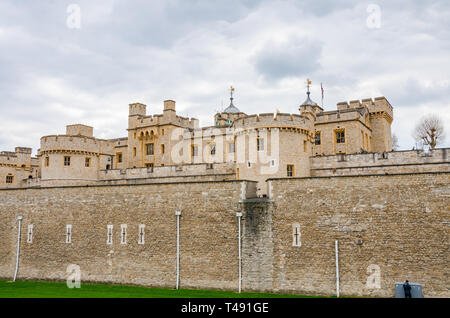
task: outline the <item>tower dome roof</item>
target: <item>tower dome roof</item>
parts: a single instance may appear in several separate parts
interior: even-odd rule
[[[238,108],[234,106],[232,102],[230,104],[223,112],[228,113],[240,113],[240,110]]]
[[[317,105],[317,103],[311,100],[310,96],[310,92],[308,90],[307,95],[307,99],[300,105],[303,106],[308,105],[313,106]]]
[[[233,100],[233,93],[234,89],[231,85],[230,90],[230,95],[231,93],[230,101],[230,105],[222,112],[229,113],[240,113],[240,111],[235,105],[234,107]]]

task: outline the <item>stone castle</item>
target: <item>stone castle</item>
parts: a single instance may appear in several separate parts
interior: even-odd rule
[[[235,107],[232,88],[229,107],[214,115],[214,126],[200,127],[197,119],[177,116],[175,101],[165,100],[162,114],[148,115],[144,103],[129,104],[128,137],[112,139],[95,139],[92,127],[80,124],[66,126],[66,135],[49,135],[41,138],[37,158],[32,157],[30,148],[17,147],[14,152],[0,152],[0,239],[5,242],[0,249],[0,277],[10,277],[16,256],[17,216],[21,215],[26,226],[22,235],[19,277],[34,279],[64,279],[66,266],[72,263],[80,265],[83,280],[128,283],[156,286],[172,286],[174,281],[175,247],[175,209],[182,212],[181,286],[196,288],[236,289],[238,262],[242,262],[242,285],[245,290],[335,294],[334,242],[339,240],[341,293],[349,295],[393,296],[393,282],[407,279],[424,284],[424,295],[448,297],[448,260],[449,166],[448,149],[393,151],[391,135],[393,108],[384,96],[338,103],[335,111],[326,111],[311,99],[309,91],[297,114],[279,113],[247,114]],[[242,258],[238,260],[236,213],[242,213]]]
[[[234,106],[232,96],[229,107],[214,116],[215,126],[199,128],[198,119],[179,116],[176,112],[175,101],[165,100],[163,114],[146,115],[146,105],[139,103],[129,104],[128,137],[107,140],[95,138],[92,127],[79,124],[66,126],[66,135],[49,135],[41,138],[41,145],[36,158],[31,158],[31,148],[16,148],[15,153],[2,152],[0,178],[5,187],[72,185],[133,182],[146,180],[159,181],[175,177],[202,180],[213,180],[247,179],[259,181],[258,193],[267,194],[265,180],[270,177],[307,177],[316,175],[314,168],[326,156],[350,156],[359,153],[384,153],[392,150],[391,129],[393,110],[389,102],[383,97],[338,103],[335,111],[325,111],[311,100],[309,90],[306,101],[299,106],[299,114],[269,113],[248,115]]]

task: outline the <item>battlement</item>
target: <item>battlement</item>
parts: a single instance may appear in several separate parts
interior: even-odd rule
[[[165,100],[164,105],[163,114],[146,115],[145,110],[145,105],[140,103],[130,104],[130,112],[130,116],[138,115],[129,119],[129,125],[128,130],[147,127],[150,126],[154,126],[171,124],[185,128],[189,128],[193,129],[198,127],[199,123],[198,119],[194,118],[190,118],[176,115],[175,101],[171,100]],[[134,115],[131,115],[132,111]]]
[[[338,121],[349,120],[359,120],[364,123],[364,112],[358,111],[363,109],[359,107],[360,108],[345,108],[341,110],[338,110],[323,112],[317,115],[317,118],[316,123],[321,123]]]
[[[67,125],[66,128],[66,135],[79,136],[93,137],[93,127],[81,124],[75,124],[71,125]]]
[[[345,101],[337,103],[337,110],[342,111],[342,110],[358,108],[366,106],[369,110],[370,113],[383,112],[387,113],[391,117],[393,117],[393,107],[389,102],[384,96],[380,96],[373,99],[371,98],[366,98],[361,100],[353,100],[349,102]]]
[[[297,114],[281,113],[263,113],[259,114],[254,114],[239,118],[234,121],[234,125],[236,128],[259,127],[298,127],[302,128],[307,129],[310,121],[307,117]]]
[[[145,116],[146,114],[146,105],[141,103],[131,103],[133,104],[129,104],[129,116]]]
[[[79,135],[75,136],[71,135],[49,135],[41,138],[40,143],[40,153],[48,151],[81,151],[86,152],[99,153],[113,147],[115,140],[109,140],[97,139],[97,138]]]
[[[450,165],[449,154],[450,148],[437,148],[427,153],[422,150],[414,150],[396,151],[380,153],[375,152],[362,154],[334,155],[319,156],[311,157],[311,172],[312,176],[332,176],[358,174],[358,175],[403,173],[426,172],[449,171]]]

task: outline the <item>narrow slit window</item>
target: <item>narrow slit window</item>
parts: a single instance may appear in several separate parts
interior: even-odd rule
[[[301,237],[300,226],[298,223],[294,223],[292,226],[292,246],[296,247],[300,247],[301,245]]]
[[[71,224],[67,224],[66,227],[66,243],[70,244],[72,242],[71,238],[72,236],[72,226]]]
[[[29,224],[28,226],[27,237],[27,243],[32,243],[33,237],[33,226],[34,228],[33,224]]]
[[[127,225],[125,224],[121,224],[121,244],[126,244],[127,230]]]
[[[263,151],[264,149],[264,139],[262,138],[257,138],[257,151]]]
[[[139,233],[138,244],[143,245],[145,242],[145,224],[140,224],[139,227]]]
[[[112,245],[113,241],[113,225],[107,225],[107,243],[108,245]]]

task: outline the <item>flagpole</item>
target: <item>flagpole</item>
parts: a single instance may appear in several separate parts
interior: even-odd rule
[[[323,87],[321,82],[321,89],[322,103],[322,110],[323,108],[323,102],[324,96],[324,92]]]

